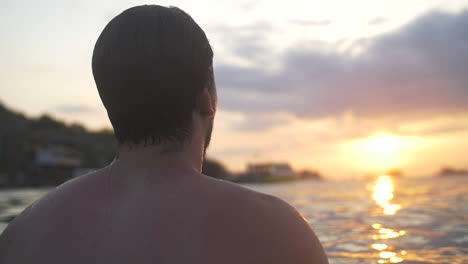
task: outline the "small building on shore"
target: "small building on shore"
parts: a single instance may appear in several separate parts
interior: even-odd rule
[[[323,180],[323,178],[321,174],[317,171],[313,170],[303,170],[298,173],[298,177],[301,179],[314,180]]]
[[[73,177],[76,169],[80,167],[82,163],[82,159],[80,153],[74,149],[61,146],[53,146],[49,147],[38,147],[35,152],[36,177],[37,177],[36,181],[42,183],[57,184]]]

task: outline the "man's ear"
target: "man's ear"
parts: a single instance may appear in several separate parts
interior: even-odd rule
[[[216,103],[214,99],[206,87],[197,95],[196,102],[196,106],[195,106],[197,113],[198,111],[201,115],[206,116],[212,117],[215,115],[216,109]]]

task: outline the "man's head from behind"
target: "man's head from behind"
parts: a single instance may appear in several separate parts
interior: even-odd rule
[[[213,52],[203,31],[188,14],[175,7],[168,8],[154,5],[129,8],[113,19],[105,28],[96,43],[92,61],[93,73],[99,93],[114,129],[119,144],[152,144],[183,143],[191,138],[193,124],[193,112],[200,110],[197,104],[206,102],[198,96],[208,93],[214,101],[210,102],[215,107],[216,94],[212,66]],[[212,123],[206,126],[205,148],[208,144],[210,136]],[[203,116],[203,106],[201,108]]]

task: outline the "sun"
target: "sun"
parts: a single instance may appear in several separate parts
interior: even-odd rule
[[[402,142],[397,137],[390,135],[385,134],[382,134],[371,137],[364,142],[362,146],[363,150],[371,154],[374,153],[374,154],[383,155],[389,155],[398,151],[402,146]]]
[[[347,144],[348,155],[354,164],[368,171],[376,170],[380,172],[384,172],[389,169],[398,167],[404,165],[406,162],[408,151],[413,147],[417,141],[415,138],[394,135],[386,133],[378,133],[366,138],[354,141]]]

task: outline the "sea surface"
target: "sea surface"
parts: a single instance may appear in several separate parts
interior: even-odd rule
[[[252,189],[277,196],[287,201],[298,209],[312,226],[324,246],[331,264],[344,263],[436,263],[458,264],[468,263],[468,178],[459,177],[407,179],[403,178],[392,179],[386,175],[370,180],[322,181],[304,181],[264,184],[246,184],[245,186]],[[38,189],[0,190],[0,233],[6,226],[8,221],[12,219],[27,206],[50,190],[46,188]]]

